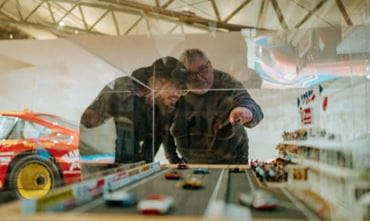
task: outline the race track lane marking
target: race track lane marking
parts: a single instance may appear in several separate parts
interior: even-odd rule
[[[103,203],[105,201],[101,198],[103,197],[100,197],[95,200],[94,200],[89,203],[76,208],[77,209],[71,210],[74,212],[81,212],[79,213],[85,212],[94,208],[99,205]],[[172,168],[168,168],[163,171],[159,172],[156,174],[146,179],[145,178],[140,181],[129,186],[118,191],[117,192],[123,191],[127,191],[135,187],[148,181],[153,179],[158,176],[161,175],[171,169]]]
[[[222,188],[224,184],[228,190],[230,188],[229,183],[230,179],[229,168],[226,169],[224,168],[221,173],[217,183],[214,191],[209,201],[203,217],[207,220],[235,220],[233,219],[249,221],[252,219],[251,213],[249,209],[235,204],[230,204],[225,201],[226,192],[224,193]],[[226,174],[222,174],[227,170]]]
[[[293,203],[308,219],[308,220],[313,221],[320,221],[321,219],[313,212],[306,208],[306,207],[303,203],[296,199],[296,197],[294,196],[288,191],[284,188],[281,188],[281,190]]]
[[[211,207],[211,205],[215,202],[216,202],[217,195],[221,186],[221,182],[224,174],[225,168],[223,168],[220,175],[214,190],[207,205],[207,207],[205,211],[204,215],[207,216],[207,214],[211,214],[212,212],[210,211]]]
[[[221,183],[225,169],[222,169],[221,173],[218,180],[215,188],[208,203],[209,204],[211,202],[216,200],[217,194],[218,193],[221,186]]]
[[[134,184],[122,189],[123,190],[118,190],[121,191],[127,191],[132,189],[137,186],[147,182],[150,180],[151,180],[161,175],[166,172],[167,172],[173,168],[168,168],[161,172],[158,172],[158,173],[154,175],[149,177],[149,178],[141,180],[140,182],[134,183]]]
[[[245,171],[247,178],[247,179],[252,191],[255,191],[256,189],[256,188],[252,181],[250,176],[249,175],[248,170]]]

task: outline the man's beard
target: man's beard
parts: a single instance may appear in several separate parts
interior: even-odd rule
[[[213,79],[208,79],[208,81],[198,82],[187,84],[188,91],[194,94],[201,95],[206,94],[212,87],[213,83]]]
[[[162,100],[158,98],[158,99],[155,100],[155,103],[157,107],[158,107],[162,114],[170,113],[174,111],[175,107],[175,104],[174,106],[170,106],[166,105],[165,104]]]

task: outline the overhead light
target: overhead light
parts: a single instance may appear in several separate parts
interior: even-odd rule
[[[60,26],[64,26],[65,25],[64,21],[61,21],[57,24]]]

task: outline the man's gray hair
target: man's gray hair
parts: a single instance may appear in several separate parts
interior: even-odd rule
[[[201,57],[207,59],[208,59],[207,55],[202,51],[199,49],[196,48],[192,49],[188,49],[186,50],[181,54],[179,59],[182,64],[187,67],[188,65],[194,61],[197,57]]]

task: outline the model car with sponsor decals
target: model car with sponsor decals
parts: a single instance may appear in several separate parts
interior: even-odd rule
[[[240,194],[239,199],[240,204],[253,207],[254,209],[263,210],[272,210],[277,208],[278,206],[278,200],[271,194],[264,190],[254,190],[254,191],[248,194],[244,193]]]
[[[149,215],[156,215],[165,214],[169,212],[169,211],[173,205],[174,201],[173,197],[169,196],[161,195],[149,195],[145,200],[141,200],[138,204],[137,208],[142,214]]]
[[[181,173],[180,173],[177,171],[171,171],[173,172],[169,172],[165,174],[165,179],[170,180],[177,180],[181,179]]]
[[[80,181],[80,170],[78,144],[79,135],[77,127],[56,116],[45,114],[26,111],[22,112],[0,112],[0,190],[11,190],[15,196],[23,198],[33,198],[42,196],[48,193],[52,188],[65,184]]]
[[[137,198],[134,193],[130,192],[122,191],[119,191],[115,192],[107,192],[103,194],[103,198],[106,205],[109,206],[128,207],[130,207],[136,204],[137,202]]]
[[[184,181],[177,184],[179,186],[183,188],[184,189],[198,189],[202,188],[203,185],[201,180],[195,177],[190,177],[184,180]]]
[[[193,174],[208,174],[209,172],[208,168],[194,168],[193,170]]]

